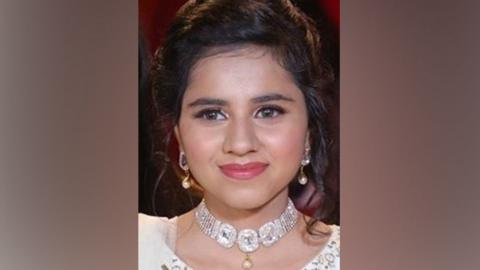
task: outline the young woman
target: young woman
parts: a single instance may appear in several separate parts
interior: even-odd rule
[[[264,1],[243,0],[239,1],[208,0],[204,1],[190,1],[180,10],[169,31],[165,43],[156,55],[153,78],[158,104],[164,114],[163,120],[171,123],[171,131],[178,143],[178,166],[184,174],[178,184],[187,189],[201,190],[203,201],[187,213],[170,219],[140,214],[139,227],[139,264],[141,270],[180,269],[210,270],[217,269],[339,269],[339,226],[323,224],[320,220],[328,213],[320,207],[313,217],[303,216],[295,207],[289,198],[289,186],[312,183],[319,191],[323,191],[323,176],[326,168],[325,111],[322,92],[330,81],[330,72],[321,60],[319,36],[312,22],[288,0]]]

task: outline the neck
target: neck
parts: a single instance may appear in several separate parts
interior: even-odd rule
[[[210,213],[217,219],[225,223],[228,223],[239,229],[250,228],[257,229],[264,224],[279,217],[286,208],[288,200],[288,189],[285,189],[270,200],[263,204],[251,206],[247,205],[243,207],[233,207],[226,203],[222,202],[210,194],[206,193],[204,197],[205,203]]]

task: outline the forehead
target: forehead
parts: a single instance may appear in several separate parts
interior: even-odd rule
[[[234,46],[216,47],[208,49],[193,66],[190,73],[190,80],[195,79],[199,79],[198,76],[206,75],[205,73],[213,71],[218,75],[227,73],[229,71],[241,72],[245,65],[253,65],[249,68],[257,68],[257,72],[259,70],[276,69],[281,68],[279,63],[274,58],[270,49],[265,47],[251,45],[249,46]]]
[[[187,86],[186,96],[193,96],[209,94],[212,95],[221,94],[226,95],[229,93],[233,95],[237,94],[252,96],[259,94],[259,92],[281,92],[295,96],[302,95],[299,89],[296,85],[291,74],[280,65],[277,58],[273,54],[270,49],[258,46],[248,46],[230,50],[223,48],[216,48],[207,52],[192,68]]]

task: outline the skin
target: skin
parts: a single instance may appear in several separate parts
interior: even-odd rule
[[[250,46],[228,52],[219,53],[200,59],[193,68],[183,100],[180,119],[175,132],[181,151],[185,152],[190,172],[203,189],[205,202],[214,216],[239,228],[258,228],[266,222],[278,217],[286,206],[288,197],[288,184],[295,178],[308,143],[308,120],[304,96],[289,74],[265,48]],[[244,256],[237,248],[225,249],[201,232],[195,222],[193,210],[179,217],[176,250],[177,255],[196,269],[239,269]],[[271,247],[259,249],[252,254],[256,269],[293,269],[303,267],[319,250],[326,239],[322,237],[315,239],[306,239],[305,222],[297,222],[297,227]],[[252,179],[244,181],[233,179],[222,173],[218,166],[229,163],[245,164],[249,162],[261,162],[267,164],[265,171]],[[211,258],[211,254],[223,254],[213,262]],[[191,243],[196,243],[196,247],[202,246],[202,250],[192,247]]]

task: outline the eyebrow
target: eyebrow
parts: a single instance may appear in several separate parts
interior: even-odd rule
[[[252,101],[254,103],[262,103],[272,101],[284,101],[295,102],[295,100],[293,99],[280,94],[267,94],[269,95],[265,95],[253,98]]]
[[[259,96],[251,99],[251,102],[256,103],[263,103],[273,101],[282,101],[295,102],[295,100],[293,99],[280,94],[266,94],[268,95]],[[188,104],[188,107],[192,107],[204,105],[226,106],[230,103],[229,102],[225,100],[213,98],[200,98]]]
[[[221,99],[209,98],[200,98],[196,100],[195,101],[188,104],[188,107],[200,106],[201,105],[214,105],[221,106],[225,106],[229,103],[226,101]]]

